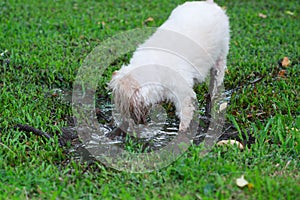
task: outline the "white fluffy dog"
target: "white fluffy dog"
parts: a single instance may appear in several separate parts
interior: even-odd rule
[[[123,67],[118,71],[114,72],[109,85],[113,93],[115,105],[125,120],[132,119],[137,123],[145,123],[149,109],[154,105],[166,100],[173,102],[176,108],[176,113],[180,120],[179,130],[183,132],[187,130],[193,117],[195,106],[196,95],[192,87],[197,83],[202,83],[211,71],[210,92],[212,97],[215,95],[218,87],[222,84],[224,76],[224,70],[226,67],[226,59],[229,48],[229,23],[228,18],[223,10],[211,0],[206,1],[187,2],[179,6],[173,10],[167,21],[163,23],[151,37],[138,47],[128,65]]]

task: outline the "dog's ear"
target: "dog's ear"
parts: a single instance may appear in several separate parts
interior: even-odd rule
[[[149,109],[148,106],[145,106],[144,103],[143,97],[139,97],[137,100],[135,96],[132,96],[130,102],[129,106],[130,116],[134,121],[137,124],[146,124],[147,122],[147,117],[149,113]]]

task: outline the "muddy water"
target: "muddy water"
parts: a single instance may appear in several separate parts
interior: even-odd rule
[[[135,138],[135,142],[142,144],[147,144],[148,149],[156,150],[168,144],[173,138],[177,136],[178,133],[179,121],[173,114],[169,115],[164,111],[160,108],[159,112],[154,113],[150,113],[150,117],[148,118],[147,125],[142,125],[144,124],[137,125],[133,128],[128,127],[127,134]],[[98,114],[98,119],[100,123],[100,131],[107,137],[114,129],[118,128],[121,124],[119,117],[116,113],[113,106],[110,102],[105,99],[98,99],[97,103],[99,111],[101,112],[100,117]],[[124,136],[116,136],[111,143],[120,144],[124,143]],[[102,123],[105,121],[102,118],[105,116],[106,120],[106,123]],[[132,133],[138,129],[138,134]]]
[[[132,131],[130,127],[128,128],[127,133],[134,138],[134,143],[138,143],[147,147],[147,151],[154,151],[160,149],[168,144],[178,135],[179,119],[175,116],[174,111],[165,111],[162,106],[157,112],[151,113],[147,125],[138,125],[139,134],[135,135],[131,133]],[[127,136],[121,135],[116,135],[112,140],[106,140],[109,135],[122,124],[115,113],[114,108],[111,102],[108,98],[100,98],[96,100],[96,109],[97,117],[99,124],[99,130],[102,134],[102,136],[96,135],[92,136],[94,145],[100,145],[104,142],[108,145],[107,141],[111,144],[115,144],[124,148],[126,148]],[[206,106],[203,102],[199,107],[198,113],[200,113],[199,126],[197,134],[194,140],[194,144],[199,144],[203,139],[207,130],[210,121],[209,117],[205,114]],[[229,103],[232,91],[227,91],[223,93],[222,98],[217,104],[221,105],[220,104],[225,102]],[[78,157],[86,157],[83,153],[87,151],[83,148],[75,148],[76,153]]]

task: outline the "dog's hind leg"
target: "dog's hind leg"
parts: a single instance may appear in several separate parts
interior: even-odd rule
[[[222,57],[220,57],[217,61],[214,67],[211,69],[210,74],[211,75],[210,78],[209,91],[211,99],[213,99],[217,97],[222,88],[221,88],[223,85],[224,76],[226,67],[226,58]]]
[[[211,116],[211,111],[212,101],[216,100],[216,99],[221,97],[222,87],[223,85],[224,75],[226,67],[226,59],[222,58],[218,59],[216,63],[212,69],[211,67],[210,76],[209,91],[209,95],[206,99],[206,103],[205,112],[206,116],[210,118]]]

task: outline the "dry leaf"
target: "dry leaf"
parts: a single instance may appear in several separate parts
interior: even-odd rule
[[[266,17],[267,19],[267,15],[260,13],[259,12],[258,16],[265,19]]]
[[[249,184],[249,182],[248,181],[244,179],[244,175],[243,174],[240,178],[236,179],[236,183],[238,187],[243,188]]]
[[[50,96],[55,97],[57,97],[60,96],[56,93],[54,93]]]
[[[290,65],[290,61],[288,57],[284,57],[281,63],[283,67],[288,67]]]
[[[278,72],[278,76],[282,78],[284,78],[286,73],[286,70],[281,70]]]
[[[218,146],[231,145],[235,145],[241,150],[245,149],[244,148],[243,143],[242,145],[239,141],[233,140],[222,140],[217,143]]]
[[[267,113],[265,112],[262,111],[262,112],[254,114],[249,114],[248,113],[247,118],[258,117],[262,116],[263,115]]]
[[[249,182],[247,186],[249,190],[250,190],[254,188],[254,184],[250,183]]]
[[[143,22],[147,23],[155,21],[154,20],[154,18],[150,17],[149,17]]]

